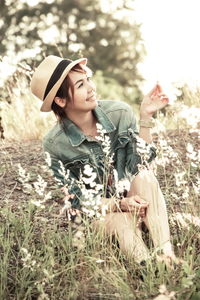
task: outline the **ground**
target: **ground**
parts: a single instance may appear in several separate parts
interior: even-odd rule
[[[26,172],[30,174],[30,179],[28,183],[32,185],[37,180],[37,176],[41,175],[48,184],[48,189],[52,191],[53,189],[53,202],[56,203],[55,208],[56,214],[59,209],[58,202],[62,201],[62,193],[57,189],[57,185],[53,179],[46,171],[46,166],[45,157],[42,148],[42,143],[40,140],[20,141],[7,141],[3,139],[0,142],[0,187],[1,191],[0,200],[0,206],[10,206],[16,211],[24,202],[24,204],[31,199],[30,192],[25,189],[19,179],[18,168],[19,163],[23,167]],[[179,168],[186,167],[187,169],[188,160],[186,156],[186,147],[189,142],[196,149],[198,149],[198,132],[180,131],[169,131],[165,136],[172,149],[171,151],[178,153],[179,160],[183,166],[176,165],[176,158],[170,158],[171,154],[166,152],[170,150],[165,149],[166,154],[170,161],[164,170],[162,167],[158,168],[157,176],[163,192],[164,192],[166,199],[170,201],[173,200],[173,206],[176,206],[177,211],[183,211],[183,205],[180,210],[180,202],[173,199],[170,194],[174,194],[175,186],[174,174]],[[191,186],[193,177],[196,175],[194,173],[188,178],[192,181],[187,183]],[[181,195],[182,189],[179,193],[177,188],[177,194]],[[158,135],[154,140],[158,140]]]
[[[18,169],[17,165],[20,164],[29,172],[31,168],[31,170],[35,170],[35,173],[37,173],[43,163],[44,165],[44,158],[42,152],[42,148],[41,141],[36,141],[10,142],[2,140],[0,148],[1,152],[0,157],[1,183],[1,200],[6,200],[9,202],[11,201],[18,204],[22,201],[26,201],[27,195],[22,192],[22,188],[21,184],[18,179]]]
[[[180,299],[200,299],[200,298],[190,298],[191,294],[196,297],[199,286],[198,260],[199,250],[199,225],[190,224],[189,229],[181,227],[176,219],[170,225],[176,254],[188,262],[183,266],[176,266],[176,273],[160,269],[158,276],[151,272],[146,274],[142,282],[135,271],[137,269],[134,263],[128,265],[128,272],[124,269],[124,265],[117,261],[115,257],[108,256],[108,248],[102,246],[101,242],[89,239],[87,246],[80,258],[77,251],[72,249],[66,234],[66,216],[59,217],[60,205],[58,201],[62,200],[63,195],[56,192],[56,184],[52,177],[47,173],[41,141],[36,140],[19,142],[0,140],[0,207],[5,207],[1,211],[0,217],[1,225],[4,231],[4,235],[0,235],[1,253],[8,253],[1,258],[5,260],[2,266],[2,294],[4,299],[39,299],[37,295],[53,295],[53,299],[66,299],[62,294],[79,295],[67,299],[151,299],[158,294],[158,289],[161,284],[165,283],[169,291],[175,291]],[[178,155],[178,159],[168,152],[169,148],[165,149],[165,155],[170,158],[166,167],[159,166],[157,176],[166,199],[171,216],[175,212],[186,212],[196,216],[199,210],[199,203],[193,191],[193,182],[196,182],[197,169],[190,167],[190,162],[186,154],[186,148],[189,142],[197,151],[198,147],[198,133],[186,131],[170,131],[164,136],[172,148]],[[40,174],[48,184],[48,189],[54,191],[54,195],[49,203],[52,208],[48,210],[48,205],[43,209],[37,210],[37,207],[27,209],[29,202],[36,199],[37,195],[33,193],[22,184],[18,172],[18,163],[22,166],[25,172],[31,174],[27,184],[32,187]],[[40,265],[24,267],[23,263],[21,249],[27,248],[33,257]],[[187,182],[178,187],[175,180],[174,173],[187,171]],[[188,186],[190,190],[189,195],[184,199],[183,195]],[[45,273],[43,269],[53,274],[54,287],[50,276]],[[33,298],[24,298],[28,290]],[[98,262],[99,258],[106,261],[105,265]],[[124,293],[131,296],[121,297]],[[110,296],[101,297],[102,293]],[[138,271],[143,272],[142,266]],[[149,276],[154,276],[152,281]],[[55,223],[57,227],[55,232]],[[12,294],[11,298],[7,296]]]
[[[18,164],[20,164],[25,170],[31,174],[32,181],[36,180],[38,174],[45,178],[45,179],[50,187],[54,184],[51,178],[44,173],[42,166],[46,165],[42,148],[42,143],[40,140],[22,141],[19,142],[15,141],[7,141],[3,139],[0,142],[0,187],[1,191],[0,200],[1,206],[3,201],[7,201],[14,206],[19,204],[27,199],[27,194],[23,192],[22,185],[19,180],[18,169]],[[179,155],[183,164],[186,159],[185,155],[187,143],[191,143],[196,149],[198,146],[198,136],[197,132],[188,133],[188,131],[180,132],[176,131],[168,132],[167,136],[170,142],[169,143],[172,147]],[[168,165],[167,169],[172,175],[174,170],[173,162]],[[160,177],[160,185],[164,187],[162,178],[164,177],[161,171],[158,175],[158,180]]]

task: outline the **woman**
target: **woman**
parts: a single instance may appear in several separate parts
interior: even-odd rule
[[[142,218],[149,230],[156,250],[161,250],[165,258],[174,259],[171,243],[166,208],[164,199],[158,183],[150,168],[137,168],[143,163],[137,149],[137,134],[135,117],[130,108],[126,103],[118,101],[97,101],[95,86],[90,77],[90,70],[86,65],[88,60],[84,58],[73,61],[50,55],[45,58],[34,73],[31,82],[31,89],[33,94],[43,101],[41,111],[47,112],[53,110],[59,122],[50,131],[44,139],[44,150],[50,154],[51,160],[51,167],[57,179],[65,184],[60,169],[60,160],[66,170],[70,171],[69,179],[80,180],[80,172],[86,164],[92,166],[99,173],[98,180],[102,184],[103,172],[103,160],[104,154],[101,143],[98,138],[99,134],[97,123],[101,124],[103,129],[111,141],[110,146],[113,157],[112,168],[109,169],[109,175],[104,185],[107,191],[106,197],[102,199],[102,205],[107,204],[107,213],[104,219],[95,223],[110,235],[115,234],[118,239],[121,250],[128,255],[134,258],[138,263],[149,257],[149,251],[142,239],[141,230],[137,225],[138,218]],[[148,150],[147,165],[155,156],[155,149],[151,145],[152,139],[150,130],[153,125],[152,118],[153,114],[167,105],[168,99],[161,89],[160,85],[157,84],[150,93],[145,96],[140,106],[139,137],[146,142],[145,146]],[[130,173],[133,179],[129,190],[121,198],[118,203],[113,196],[112,186],[114,170],[117,170],[118,178],[123,179]],[[80,192],[74,183],[66,196],[72,202],[72,208],[81,209]]]

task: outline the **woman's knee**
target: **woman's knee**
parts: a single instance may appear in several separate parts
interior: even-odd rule
[[[130,190],[128,194],[128,196],[135,195],[137,195],[141,197],[146,197],[152,191],[157,191],[159,188],[159,184],[152,170],[142,170],[136,175],[131,184]]]
[[[133,180],[134,185],[135,184],[139,183],[137,184],[144,184],[144,189],[146,185],[156,186],[157,188],[158,184],[158,181],[152,170],[143,170],[139,172]]]

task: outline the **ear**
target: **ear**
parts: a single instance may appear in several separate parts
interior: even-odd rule
[[[66,99],[58,97],[55,97],[54,100],[56,104],[63,108],[66,106]]]

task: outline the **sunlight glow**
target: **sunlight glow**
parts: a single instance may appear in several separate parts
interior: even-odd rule
[[[135,14],[137,22],[141,24],[141,30],[147,52],[147,58],[140,64],[139,69],[149,84],[158,81],[162,84],[169,84],[173,82],[185,83],[186,82],[191,86],[200,85],[200,43],[198,42],[199,36],[200,20],[199,16],[200,2],[197,0],[169,0],[165,1],[155,0],[135,0]]]

